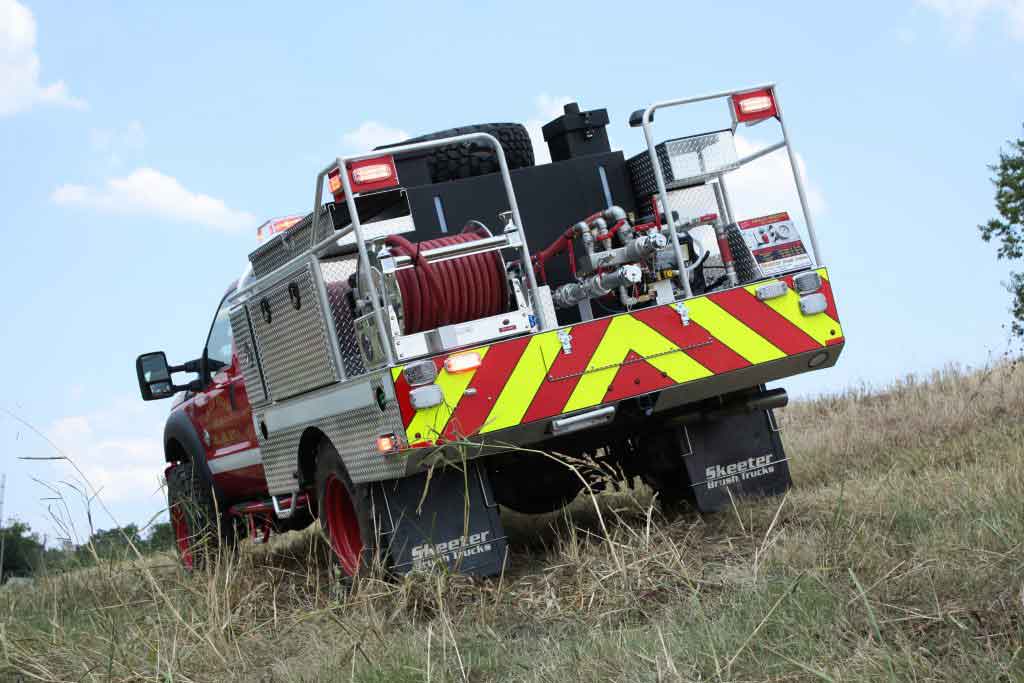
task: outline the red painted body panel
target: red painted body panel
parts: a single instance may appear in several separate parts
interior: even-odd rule
[[[252,418],[251,407],[237,356],[233,347],[231,365],[214,373],[210,384],[202,391],[187,396],[174,410],[184,410],[205,448],[205,456],[213,474],[214,482],[230,503],[268,497],[265,475],[261,464],[249,464],[259,447]],[[233,458],[223,461],[218,468],[218,460]]]

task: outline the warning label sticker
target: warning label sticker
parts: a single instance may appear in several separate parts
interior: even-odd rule
[[[763,276],[775,276],[810,267],[811,262],[798,230],[786,211],[743,221],[737,224],[743,237],[744,243],[753,257]]]

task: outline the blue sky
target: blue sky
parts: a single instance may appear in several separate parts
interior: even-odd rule
[[[259,222],[271,216],[308,211],[315,172],[332,156],[409,135],[480,121],[523,121],[535,129],[571,97],[587,108],[608,107],[612,142],[630,155],[640,150],[641,136],[625,124],[629,112],[651,101],[776,80],[790,129],[809,181],[826,265],[830,268],[849,345],[836,369],[784,383],[797,395],[831,391],[863,381],[876,384],[953,362],[980,364],[1007,347],[1008,296],[999,284],[1009,271],[979,239],[975,226],[991,216],[993,192],[987,169],[1006,139],[1020,135],[1024,112],[1024,3],[1020,0],[930,0],[864,3],[723,3],[370,3],[320,3],[296,10],[286,3],[82,3],[0,0],[0,233],[4,250],[0,279],[6,296],[0,346],[0,471],[8,474],[7,516],[17,516],[54,538],[40,483],[68,480],[63,466],[15,459],[51,453],[41,436],[9,415],[14,414],[78,460],[118,522],[144,521],[163,506],[157,483],[163,467],[159,441],[167,402],[141,403],[134,380],[133,361],[139,352],[163,348],[174,362],[198,355],[219,295],[243,267]],[[655,132],[664,137],[700,131],[687,117],[665,117]],[[751,193],[770,197],[775,179],[770,167],[748,184]],[[70,500],[79,533],[86,529],[77,501]],[[797,209],[782,189],[779,209]],[[97,526],[111,526],[110,517],[98,509]]]

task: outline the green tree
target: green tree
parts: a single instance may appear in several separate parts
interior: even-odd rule
[[[0,572],[0,583],[9,576],[26,576],[32,573],[40,564],[43,553],[43,547],[37,535],[33,534],[28,525],[18,521],[13,521],[6,527],[0,529],[4,550],[2,568]]]
[[[175,538],[172,526],[169,522],[159,522],[152,525],[146,541],[148,551],[153,552],[173,549],[175,545]]]
[[[995,203],[999,216],[978,227],[985,242],[995,239],[1000,243],[997,253],[997,259],[1020,260],[1024,255],[1024,138],[1009,143],[1009,152],[1000,152],[999,163],[989,167],[994,174],[992,180],[996,188]],[[1012,296],[1013,334],[1024,337],[1024,273],[1013,272],[1007,286]]]
[[[106,530],[99,530],[92,534],[87,544],[79,547],[79,552],[88,555],[94,551],[99,558],[106,559],[115,558],[120,559],[126,557],[131,553],[129,541],[137,548],[141,549],[143,545],[137,525],[130,524],[123,527]]]

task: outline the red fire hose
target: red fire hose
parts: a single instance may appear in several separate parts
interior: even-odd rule
[[[404,333],[411,334],[439,327],[497,315],[508,310],[508,299],[506,292],[505,271],[497,251],[474,254],[429,264],[421,252],[445,246],[473,241],[491,236],[482,225],[468,225],[461,234],[443,237],[414,244],[400,235],[386,237],[386,243],[396,255],[405,255],[413,261],[413,267],[398,271],[396,275],[403,299]]]

